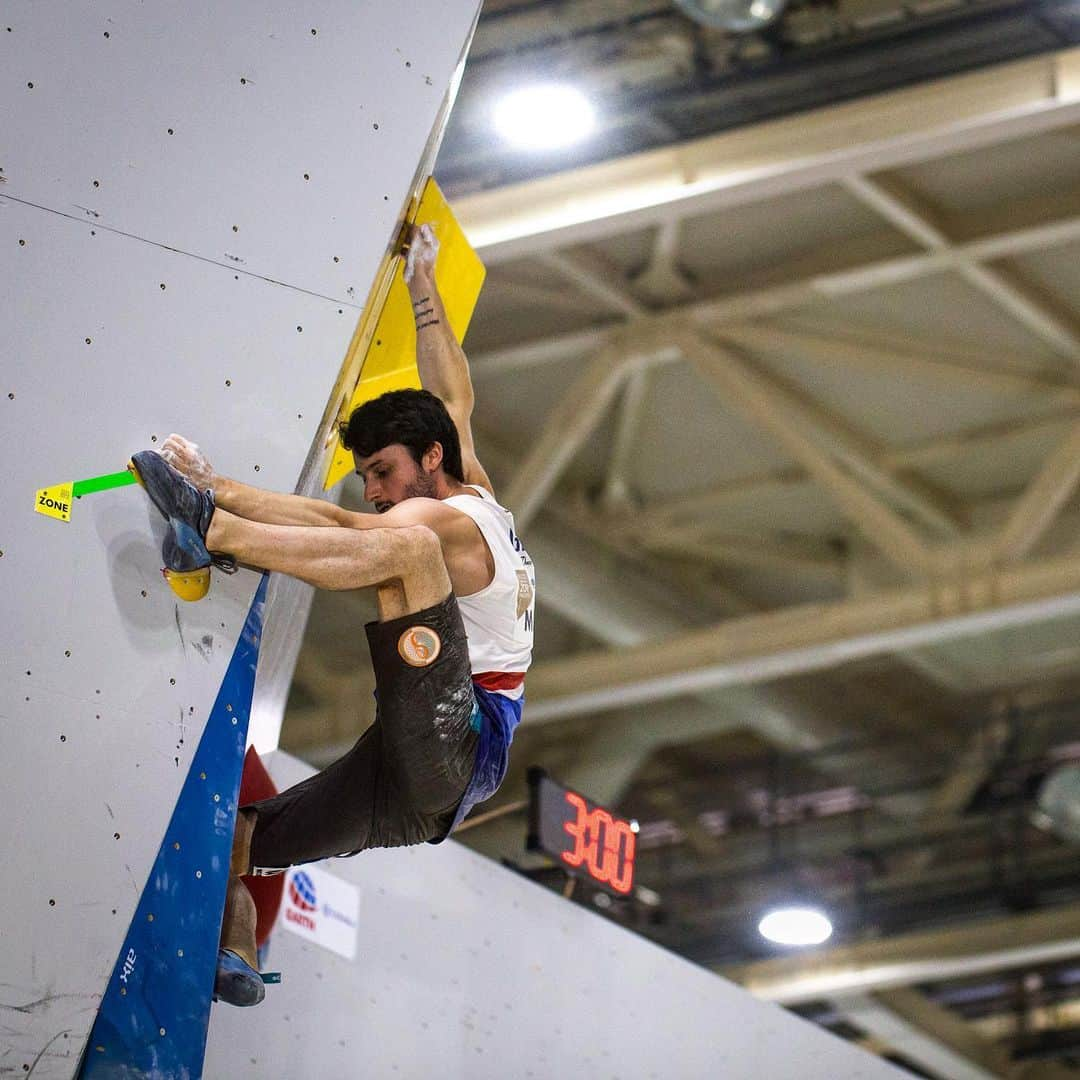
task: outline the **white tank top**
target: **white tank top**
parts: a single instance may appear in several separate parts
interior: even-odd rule
[[[467,634],[470,662],[474,678],[483,686],[512,698],[521,697],[523,676],[531,661],[535,607],[535,570],[531,559],[516,534],[512,514],[498,503],[491,494],[482,488],[470,485],[479,497],[460,495],[445,499],[444,503],[468,515],[478,526],[494,561],[494,577],[486,587],[475,593],[457,598]]]

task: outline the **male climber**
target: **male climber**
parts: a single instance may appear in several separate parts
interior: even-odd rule
[[[280,871],[293,865],[361,850],[444,840],[475,804],[493,795],[506,772],[509,743],[521,715],[524,676],[531,660],[535,581],[533,565],[516,534],[511,514],[495,501],[490,480],[476,458],[471,429],[473,392],[467,360],[447,321],[433,275],[438,242],[428,225],[411,233],[405,276],[415,312],[418,369],[424,390],[393,391],[356,409],[341,432],[377,514],[352,513],[325,501],[263,491],[217,475],[197,446],[173,434],[159,452],[142,451],[131,460],[150,497],[170,522],[162,553],[170,570],[189,572],[221,559],[291,575],[322,589],[375,588],[379,620],[366,626],[377,687],[376,720],[349,752],[327,769],[277,796],[240,808],[237,819],[214,994],[235,1005],[255,1005],[265,993],[257,968],[254,902],[239,876]]]

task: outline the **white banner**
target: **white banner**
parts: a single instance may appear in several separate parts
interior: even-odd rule
[[[279,925],[302,937],[349,959],[355,958],[358,926],[359,888],[312,865],[291,868],[287,872],[282,906],[278,921]]]

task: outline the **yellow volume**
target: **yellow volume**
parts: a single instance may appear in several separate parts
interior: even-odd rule
[[[358,381],[344,416],[345,420],[356,407],[391,390],[420,387],[415,355],[415,332],[412,305],[403,277],[403,259],[399,259],[392,283],[377,319],[361,368]],[[432,224],[440,245],[435,269],[437,282],[451,328],[459,341],[463,340],[487,272],[466,238],[436,182],[429,178],[411,224]],[[352,455],[340,446],[334,433],[335,449],[324,486],[327,491],[354,469]]]

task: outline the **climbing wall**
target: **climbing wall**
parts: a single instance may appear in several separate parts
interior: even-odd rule
[[[441,845],[367,852],[302,868],[310,880],[298,891],[288,890],[269,947],[268,964],[283,975],[257,1009],[243,1010],[218,1005],[211,1016],[207,1075],[244,1080],[269,1078],[468,1077],[474,1080],[522,1080],[564,1077],[633,1080],[693,1080],[715,1078],[778,1080],[900,1080],[906,1073],[770,1003],[760,1002],[743,990],[450,840]],[[279,750],[269,764],[279,788],[298,781],[312,771]],[[324,924],[336,934],[319,943]],[[347,943],[336,935],[353,924]]]
[[[476,18],[477,0],[303,0],[189,4],[30,1],[4,4],[0,20],[0,280],[0,431],[2,438],[0,541],[0,782],[6,813],[0,851],[7,886],[0,944],[0,1075],[199,1075],[227,850],[257,665],[256,710],[263,750],[274,745],[306,594],[248,571],[216,576],[206,601],[178,602],[159,575],[163,523],[138,487],[117,487],[69,500],[70,521],[36,512],[36,490],[122,471],[130,454],[179,431],[200,442],[221,472],[276,490],[321,491],[329,428],[356,372],[343,374],[365,307],[384,282],[399,225],[433,158]]]

